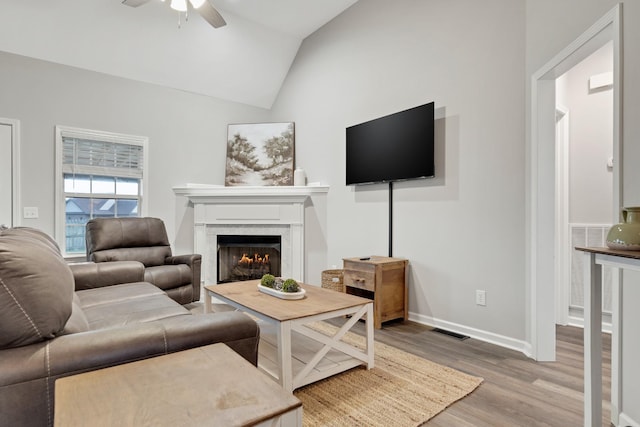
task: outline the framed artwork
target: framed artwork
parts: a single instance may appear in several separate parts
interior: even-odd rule
[[[288,186],[293,185],[294,157],[294,122],[284,122],[282,123],[233,124],[228,125],[227,149],[225,175],[225,186]]]

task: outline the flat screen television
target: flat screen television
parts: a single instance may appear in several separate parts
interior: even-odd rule
[[[434,160],[434,102],[422,105],[346,128],[346,184],[350,185],[388,182],[433,177],[435,173]]]

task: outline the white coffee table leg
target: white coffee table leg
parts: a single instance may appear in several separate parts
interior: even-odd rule
[[[366,322],[367,358],[367,368],[371,370],[374,366],[374,325],[373,308],[373,304],[367,304],[367,318]]]
[[[292,356],[291,343],[291,323],[286,321],[284,322],[279,322],[277,329],[277,346],[279,373],[279,377],[280,383],[285,390],[292,392],[293,390]]]

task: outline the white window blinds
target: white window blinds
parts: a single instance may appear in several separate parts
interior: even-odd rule
[[[63,146],[62,161],[63,172],[77,174],[94,174],[135,178],[143,178],[144,150],[142,145],[133,143],[119,143],[108,141],[92,140],[66,136],[62,133]]]

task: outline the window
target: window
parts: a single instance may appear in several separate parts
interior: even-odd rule
[[[145,164],[148,138],[142,137],[59,126],[56,126],[56,239],[66,256],[81,255],[86,254],[85,237],[85,226],[90,219],[100,217],[130,217],[141,216],[145,210]]]

